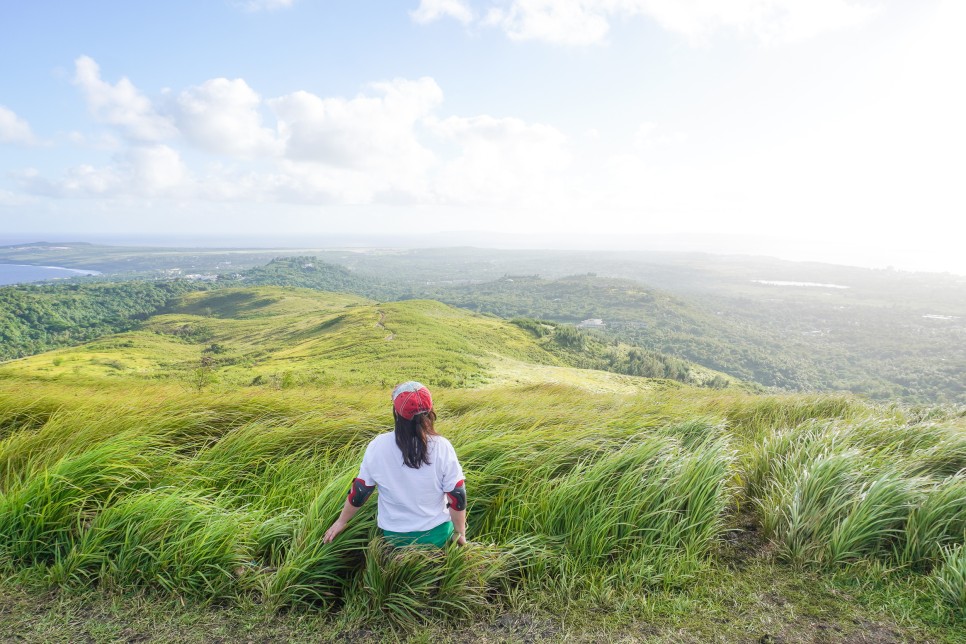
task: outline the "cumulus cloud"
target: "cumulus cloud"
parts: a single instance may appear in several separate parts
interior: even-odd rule
[[[611,2],[597,2],[582,0],[515,0],[505,7],[493,7],[486,14],[483,24],[501,27],[509,38],[519,40],[537,40],[566,45],[585,45],[601,42],[609,29],[608,17],[613,11]]]
[[[29,193],[55,197],[112,197],[124,195],[147,197],[165,196],[170,197],[190,196],[186,191],[188,172],[177,151],[164,144],[133,146],[111,164],[100,167],[89,164],[82,164],[68,169],[64,177],[58,180],[50,180],[42,176],[35,170],[29,169],[20,174],[19,179],[22,187]]]
[[[695,44],[700,44],[719,31],[730,31],[770,44],[799,41],[830,31],[859,24],[869,19],[879,9],[876,0],[491,0],[482,19],[483,24],[500,28],[513,40],[535,40],[566,45],[588,45],[602,42],[606,37],[612,21],[641,16],[654,20],[666,30],[683,36]],[[414,14],[426,18],[418,22],[427,22],[445,14],[437,6],[448,2],[424,0]],[[464,22],[469,22],[473,13],[467,5],[461,5]]]
[[[165,145],[132,147],[127,156],[125,167],[137,190],[140,194],[157,195],[171,193],[184,186],[188,172],[177,151]]]
[[[284,157],[292,163],[287,166],[291,172],[300,163],[313,163],[331,168],[364,173],[374,185],[417,188],[422,176],[434,162],[434,154],[420,142],[416,129],[419,122],[430,114],[442,101],[442,91],[432,78],[422,78],[415,81],[400,79],[370,86],[376,95],[360,95],[352,99],[337,97],[324,98],[302,91],[268,101],[278,120],[279,133],[284,143]],[[312,178],[317,185],[320,176],[332,176],[317,168],[303,168],[299,171],[301,178]]]
[[[198,146],[212,153],[243,157],[272,156],[278,153],[280,146],[274,131],[263,126],[260,110],[262,99],[243,79],[216,78],[181,92],[176,102],[177,122],[183,135]]]
[[[123,78],[113,85],[101,79],[99,65],[88,56],[81,56],[75,62],[75,70],[74,83],[82,90],[91,114],[99,121],[118,128],[124,136],[136,141],[154,142],[169,138],[176,134],[176,130],[170,120],[156,111],[151,101],[138,90],[128,78]]]
[[[85,163],[70,168],[54,180],[29,170],[18,177],[26,193],[56,197],[127,197],[339,204],[399,203],[414,204],[547,204],[566,187],[562,177],[570,158],[566,136],[549,125],[529,123],[516,118],[438,116],[444,93],[433,78],[399,79],[371,84],[356,97],[320,96],[302,90],[265,100],[242,79],[215,78],[170,94],[157,107],[125,77],[113,85],[102,80],[97,63],[88,57],[78,58],[75,84],[81,89],[96,120],[113,126],[110,133],[71,132],[68,139],[76,145],[114,153],[109,163]],[[209,157],[206,167],[196,164],[205,157],[192,154],[195,165],[190,171],[180,153],[189,146]]]
[[[29,145],[36,143],[36,139],[32,131],[28,122],[20,117],[11,110],[0,104],[0,143],[24,144]]]
[[[542,124],[528,124],[518,118],[469,117],[451,117],[441,120],[428,120],[427,126],[439,139],[460,149],[458,155],[440,169],[435,186],[437,194],[447,202],[481,204],[550,205],[564,195],[563,174],[571,159],[565,136],[554,127]]]
[[[474,13],[467,3],[463,0],[421,0],[419,7],[415,10],[410,12],[410,15],[415,22],[423,24],[435,21],[444,17],[450,17],[465,25],[473,21]]]

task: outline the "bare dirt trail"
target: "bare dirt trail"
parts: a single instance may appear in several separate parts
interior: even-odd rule
[[[379,318],[375,325],[377,328],[381,328],[389,332],[385,339],[387,341],[392,341],[395,337],[395,333],[390,331],[385,325],[385,320],[386,316],[384,311],[378,310]]]

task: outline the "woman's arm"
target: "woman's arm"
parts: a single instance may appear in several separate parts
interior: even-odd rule
[[[326,532],[323,538],[323,543],[328,543],[332,542],[334,538],[344,530],[348,522],[358,512],[359,507],[353,505],[347,497],[339,517]]]
[[[466,544],[466,510],[457,510],[451,507],[450,506],[449,512],[454,528],[454,533],[458,535],[457,542],[461,546]]]
[[[366,485],[365,480],[358,477],[354,479],[350,488],[340,516],[326,532],[323,538],[323,543],[329,543],[340,533],[344,530],[347,524],[369,497],[375,489],[375,485]]]

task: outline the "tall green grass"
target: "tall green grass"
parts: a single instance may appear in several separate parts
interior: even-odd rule
[[[0,382],[0,572],[29,571],[53,584],[149,589],[203,602],[248,596],[276,607],[306,607],[358,617],[381,617],[401,627],[444,616],[458,618],[492,608],[521,591],[546,602],[682,587],[714,562],[730,509],[749,497],[780,556],[798,565],[839,567],[867,559],[931,576],[936,594],[955,606],[966,523],[966,449],[961,416],[907,418],[897,409],[878,411],[846,398],[767,397],[673,388],[629,396],[594,394],[560,385],[438,392],[439,430],[454,443],[468,477],[470,547],[443,550],[387,549],[377,534],[372,500],[333,544],[322,544],[322,535],[338,514],[368,439],[389,428],[387,393],[380,389],[296,389],[273,392],[253,389],[217,394],[163,386],[33,383],[30,390]]]
[[[966,462],[961,459],[966,438],[959,427],[930,424],[902,424],[890,420],[847,425],[831,422],[806,422],[797,427],[781,430],[761,440],[754,450],[747,473],[746,489],[761,511],[763,526],[787,559],[799,564],[837,565],[870,558],[921,570],[935,565],[946,547],[963,543],[966,520]]]
[[[961,544],[953,548],[944,549],[941,564],[935,571],[932,576],[933,583],[941,597],[952,609],[955,613],[962,617],[966,617],[966,547]]]

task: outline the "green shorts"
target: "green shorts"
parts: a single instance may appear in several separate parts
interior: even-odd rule
[[[432,545],[443,548],[454,532],[454,527],[452,521],[447,521],[429,530],[408,532],[394,532],[386,530],[382,531],[384,537],[389,544],[395,547],[399,547],[422,544],[428,545]]]

